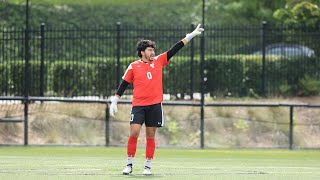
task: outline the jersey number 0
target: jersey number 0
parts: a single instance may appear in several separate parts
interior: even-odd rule
[[[147,77],[148,79],[152,79],[152,75],[151,72],[147,72]]]

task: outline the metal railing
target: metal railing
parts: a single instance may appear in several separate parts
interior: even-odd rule
[[[198,107],[204,109],[203,107],[288,107],[289,109],[288,121],[289,131],[289,140],[288,149],[294,149],[294,124],[295,126],[294,119],[294,108],[297,107],[316,108],[320,108],[320,104],[300,103],[204,103],[192,101],[165,101],[162,105],[169,106],[191,106]],[[97,103],[106,105],[105,112],[105,146],[109,146],[110,130],[110,122],[109,107],[107,104],[111,102],[107,99],[95,99],[91,100],[87,99],[81,99],[58,97],[33,97],[31,96],[27,98],[21,97],[6,97],[0,96],[0,100],[7,101],[16,100],[24,102],[25,109],[24,119],[19,122],[24,122],[24,145],[28,145],[28,105],[30,101],[34,102],[39,101],[44,102],[55,101],[59,102],[78,103]],[[204,139],[205,128],[204,130],[205,125],[203,116],[199,119],[200,123],[199,129],[200,131],[200,148],[205,148],[205,137]],[[131,104],[131,101],[125,100],[120,100],[118,104]],[[10,120],[6,122],[11,122]]]

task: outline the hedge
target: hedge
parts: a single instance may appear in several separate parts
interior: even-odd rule
[[[45,62],[44,67],[44,87],[45,95],[50,96],[65,96],[69,97],[76,96],[108,96],[114,93],[116,89],[116,60],[113,58],[91,58],[81,62],[69,61],[55,61]],[[262,64],[261,57],[257,56],[243,56],[239,55],[229,56],[224,56],[208,55],[205,61],[205,91],[213,96],[233,96],[237,97],[261,95]],[[311,94],[301,89],[306,87],[309,84],[318,84],[320,73],[320,58],[296,58],[274,57],[268,56],[266,63],[266,79],[265,84],[267,96],[291,95],[293,96]],[[191,72],[190,57],[175,57],[171,62],[169,66],[165,68],[163,78],[164,92],[173,95],[181,94],[182,96],[190,93],[191,73],[193,73],[194,79],[194,92],[200,92],[200,58],[196,56],[193,67],[194,72]],[[0,64],[0,90],[2,95],[23,95],[24,77],[24,61],[19,60],[8,63]],[[35,96],[40,95],[40,61],[30,61],[30,95]],[[130,58],[121,58],[121,76],[128,65]],[[311,86],[307,88],[312,90],[312,95],[317,94]]]
[[[220,96],[237,96],[237,97],[257,95],[262,93],[262,61],[260,56],[213,56],[206,61],[206,67],[208,70],[206,85],[206,91],[213,95]],[[299,95],[298,83],[307,76],[314,80],[319,81],[320,79],[319,75],[320,69],[320,58],[305,58],[298,57],[294,58],[290,58],[278,56],[266,56],[265,83],[266,96],[276,96],[283,95],[280,88],[285,84],[286,84],[292,88],[291,95],[294,96]]]

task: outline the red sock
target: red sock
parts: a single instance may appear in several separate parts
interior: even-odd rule
[[[147,138],[146,141],[147,139],[146,146],[146,159],[153,159],[155,150],[155,139],[153,138]]]
[[[137,139],[139,138],[135,138],[130,136],[128,140],[127,149],[127,153],[128,157],[134,157],[136,152],[137,143]]]

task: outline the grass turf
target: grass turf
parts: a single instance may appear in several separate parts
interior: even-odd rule
[[[144,148],[139,148],[134,163],[134,170],[132,175],[126,176],[120,174],[126,163],[125,157],[126,151],[124,147],[120,148],[90,147],[53,147],[47,146],[43,147],[3,146],[0,149],[0,179],[22,179],[24,180],[39,179],[142,179],[241,179],[245,180],[252,179],[320,179],[320,151],[314,150],[221,150],[206,149],[204,150],[198,149],[168,149],[158,148],[156,154],[156,158],[153,163],[152,176],[142,176],[144,161]]]

